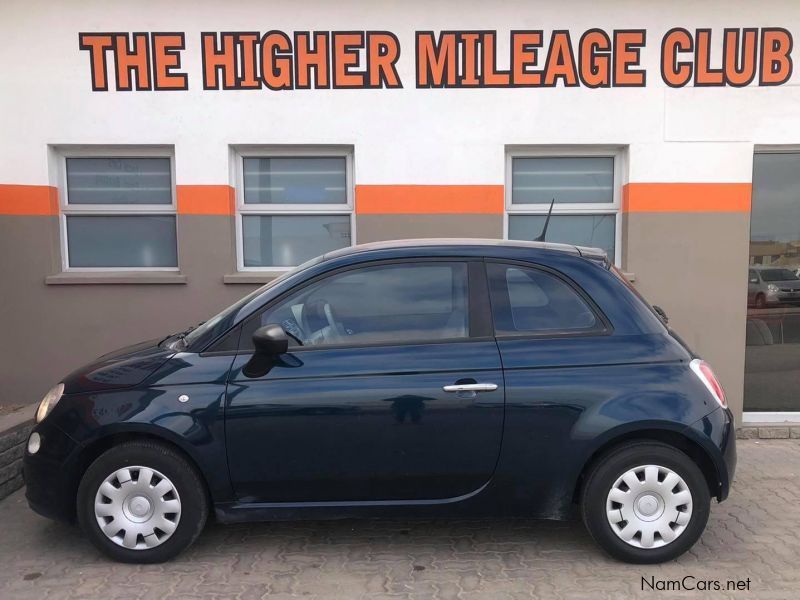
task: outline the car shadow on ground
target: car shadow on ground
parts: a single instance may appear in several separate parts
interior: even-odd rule
[[[211,520],[195,543],[183,554],[173,559],[173,563],[216,560],[222,557],[249,556],[258,553],[288,554],[302,552],[310,555],[316,552],[328,553],[334,551],[353,558],[356,553],[366,560],[372,554],[394,553],[400,556],[431,555],[453,553],[485,559],[487,552],[523,552],[527,554],[555,555],[564,551],[574,557],[581,553],[603,556],[579,521],[550,521],[520,518],[460,519],[374,519],[355,519],[284,521],[224,525]],[[75,561],[113,563],[94,549],[77,525],[38,519],[35,527],[31,528],[29,542],[55,552],[70,551]]]

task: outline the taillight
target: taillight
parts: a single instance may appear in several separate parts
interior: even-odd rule
[[[690,363],[690,368],[701,381],[718,403],[723,407],[727,407],[727,403],[724,391],[713,371],[708,363],[700,359],[693,359]]]

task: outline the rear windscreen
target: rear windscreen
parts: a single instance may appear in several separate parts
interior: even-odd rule
[[[652,307],[652,306],[633,285],[627,277],[615,266],[609,264],[609,268],[624,285],[633,293],[636,298],[646,306],[658,324],[662,327],[666,327],[681,344],[685,346],[685,344],[671,331],[667,325]]]

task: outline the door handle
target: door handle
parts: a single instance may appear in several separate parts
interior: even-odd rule
[[[473,384],[463,384],[445,385],[442,389],[446,392],[484,392],[495,391],[498,386],[492,383],[475,383]]]

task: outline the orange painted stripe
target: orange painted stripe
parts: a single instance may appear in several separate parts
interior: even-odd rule
[[[0,184],[0,214],[5,215],[58,215],[59,211],[58,202],[58,191],[56,187],[39,185],[22,185]]]
[[[194,215],[234,215],[234,189],[228,185],[177,185],[177,214]]]
[[[361,214],[502,214],[504,209],[504,187],[500,185],[356,185],[356,213]],[[751,207],[751,183],[631,183],[623,186],[623,212],[749,212]],[[58,190],[54,186],[0,184],[0,215],[59,215]],[[177,185],[178,213],[200,215],[231,215],[235,213],[234,190],[230,185]]]
[[[355,189],[355,209],[357,214],[502,214],[504,209],[504,185],[357,185]]]
[[[623,186],[623,212],[750,212],[752,186],[748,183],[630,183]]]

